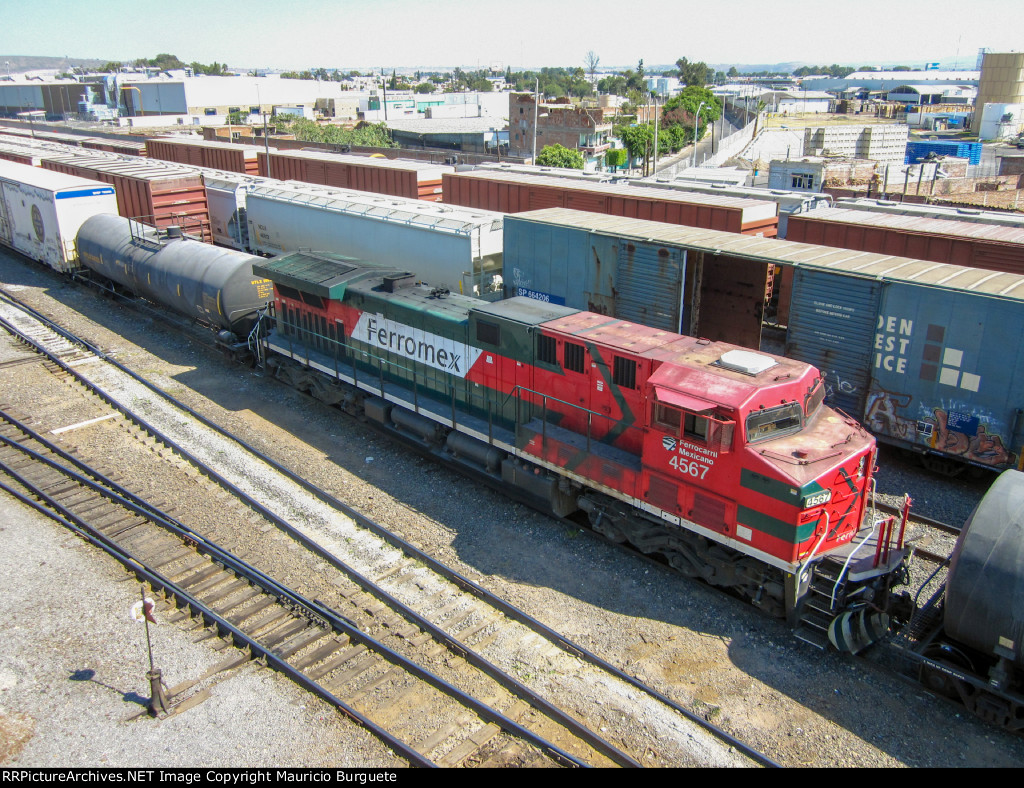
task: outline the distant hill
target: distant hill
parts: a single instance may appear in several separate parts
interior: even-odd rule
[[[84,67],[90,69],[101,67],[110,61],[105,60],[84,58],[11,55],[0,55],[0,74],[6,75],[8,66],[11,74],[45,70],[68,71],[75,67]]]

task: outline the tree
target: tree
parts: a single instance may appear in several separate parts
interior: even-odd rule
[[[415,86],[414,91],[419,94],[427,94],[435,92],[435,85],[429,82],[423,82]]]
[[[624,95],[627,90],[627,82],[625,77],[621,75],[612,75],[614,76],[605,77],[598,81],[597,88],[600,92],[616,95]]]
[[[538,155],[535,164],[542,166],[582,170],[584,166],[583,154],[577,150],[567,148],[559,144],[546,145]]]
[[[357,124],[353,130],[331,125],[322,126],[314,121],[302,118],[286,118],[282,116],[275,116],[275,124],[280,132],[291,133],[297,140],[387,148],[397,147],[391,138],[391,133],[384,123],[371,124],[364,121]]]
[[[592,50],[587,52],[585,59],[585,65],[587,70],[590,75],[590,80],[592,84],[595,80],[595,74],[600,61],[599,56]]]
[[[702,135],[707,124],[716,120],[721,116],[722,104],[707,88],[695,86],[688,86],[676,96],[667,101],[662,111],[662,122],[667,127],[674,125],[682,125],[692,128],[694,120],[700,110],[699,120],[703,122],[698,130],[698,135]],[[702,101],[705,106],[701,108]]]
[[[727,73],[727,77],[731,79],[737,77],[739,73],[735,66],[731,66]]]
[[[614,171],[617,171],[619,167],[625,165],[628,160],[628,155],[626,149],[616,148],[607,151],[605,155],[605,164]]]
[[[653,145],[654,137],[654,129],[653,124],[648,123],[621,127],[615,131],[628,152],[631,162],[647,157]]]
[[[714,73],[712,69],[703,62],[691,63],[684,57],[676,61],[679,77],[682,82],[688,86],[696,86],[703,87],[711,82]]]

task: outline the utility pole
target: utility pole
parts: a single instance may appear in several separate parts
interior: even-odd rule
[[[654,151],[653,156],[653,170],[652,175],[656,177],[657,175],[657,161],[659,149],[658,144],[659,118],[657,93],[654,94],[655,118]]]
[[[272,178],[272,167],[271,158],[269,152],[269,141],[267,121],[267,114],[263,112],[264,130],[265,152],[267,163],[267,177]]]
[[[535,108],[533,130],[533,136],[532,157],[531,164],[535,164],[537,155],[537,140],[538,130],[539,108],[539,77],[535,81],[535,92],[534,96],[535,102]]]

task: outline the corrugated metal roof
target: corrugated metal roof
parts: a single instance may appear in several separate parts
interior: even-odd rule
[[[456,177],[531,185],[546,186],[561,189],[568,189],[606,194],[610,193],[628,197],[639,197],[659,201],[673,201],[681,203],[719,206],[743,211],[748,210],[759,211],[767,208],[774,215],[778,207],[773,203],[745,198],[680,192],[652,187],[635,186],[627,184],[595,183],[515,172],[487,170],[483,171],[459,172]]]
[[[766,263],[842,271],[853,275],[883,280],[913,282],[951,290],[961,290],[1024,301],[1024,275],[997,272],[954,265],[831,247],[820,246],[770,238],[747,236],[726,232],[666,224],[659,222],[583,212],[560,208],[550,208],[517,214],[509,220],[527,220],[578,228],[650,242],[678,245],[688,249],[713,254],[719,254]]]
[[[95,158],[83,156],[45,156],[47,161],[74,166],[90,170],[143,180],[191,180],[201,184],[199,171],[174,168],[154,163],[148,159],[139,159],[131,162],[104,158]]]
[[[277,201],[315,206],[324,210],[356,215],[380,221],[427,227],[433,230],[459,235],[468,235],[476,231],[493,232],[502,230],[505,215],[501,213],[384,195],[325,187],[311,187],[307,184],[288,182],[285,188],[265,185],[253,184],[245,187],[248,195]]]
[[[290,150],[276,149],[271,151],[271,156],[307,159],[369,167],[415,172],[419,181],[432,180],[441,180],[442,174],[455,171],[455,167],[413,160],[378,158],[357,155],[305,150]]]
[[[189,146],[193,146],[212,149],[219,149],[231,151],[239,151],[243,153],[246,158],[255,159],[257,154],[261,149],[255,146],[190,138],[156,137],[153,141],[163,143],[168,143],[176,145]]]
[[[919,216],[869,212],[853,209],[831,208],[820,208],[801,214],[800,220],[816,220],[904,230],[935,235],[942,235],[1018,244],[1024,243],[1024,229],[1020,228],[990,225],[959,221],[953,218],[943,219]]]
[[[112,187],[105,183],[85,178],[0,159],[0,178],[4,178],[33,187],[56,193],[68,189],[101,189],[113,193]]]

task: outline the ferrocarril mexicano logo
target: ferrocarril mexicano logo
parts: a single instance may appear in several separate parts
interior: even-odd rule
[[[387,319],[383,315],[363,313],[356,324],[353,337],[385,351],[397,354],[414,361],[459,377],[464,377],[483,351],[452,339],[443,337]]]

